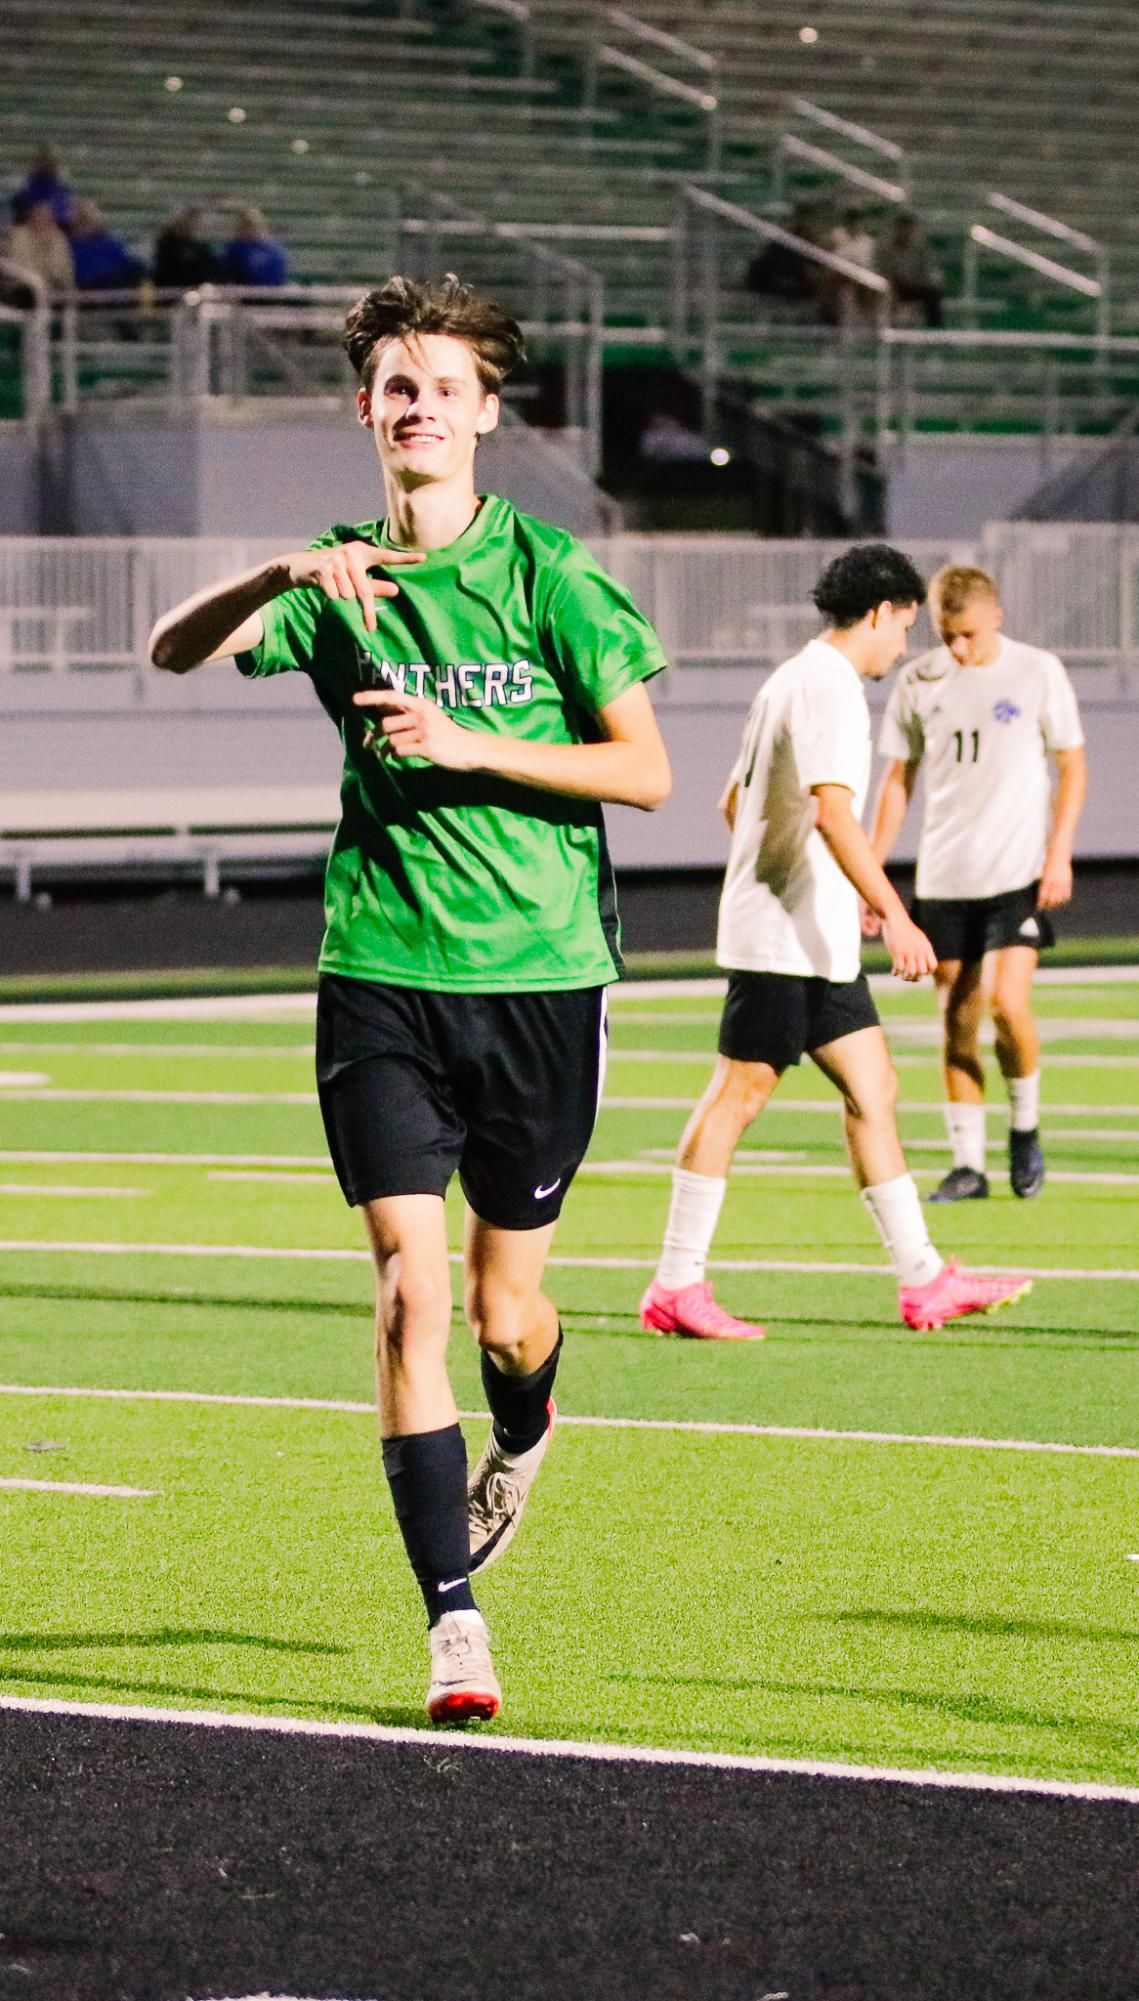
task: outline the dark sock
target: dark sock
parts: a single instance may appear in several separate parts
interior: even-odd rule
[[[434,1626],[445,1611],[476,1609],[469,1581],[470,1548],[468,1516],[466,1447],[458,1422],[442,1429],[384,1439],[382,1449],[384,1468],[409,1559],[423,1595],[430,1625]]]
[[[483,1350],[481,1357],[482,1382],[488,1405],[493,1417],[495,1439],[505,1450],[517,1454],[524,1453],[540,1441],[549,1425],[548,1404],[553,1388],[563,1341],[562,1331],[559,1323],[557,1342],[547,1360],[537,1369],[526,1375],[510,1374],[499,1368],[488,1351]]]

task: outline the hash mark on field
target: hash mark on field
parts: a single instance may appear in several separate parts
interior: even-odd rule
[[[697,1436],[782,1439],[805,1442],[880,1444],[1132,1460],[1139,1459],[1139,1447],[993,1438],[963,1435],[916,1434],[704,1420],[640,1418],[566,1413],[559,1409],[558,1424],[568,1428],[658,1432]],[[57,1398],[185,1404],[258,1409],[283,1409],[374,1418],[375,1406],[369,1401],[158,1389],[0,1384],[0,1395],[44,1400]],[[487,1412],[459,1411],[463,1421],[484,1422]]]

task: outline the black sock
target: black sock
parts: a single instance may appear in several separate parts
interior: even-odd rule
[[[513,1454],[521,1454],[538,1443],[548,1428],[549,1419],[547,1406],[552,1392],[563,1340],[560,1322],[557,1341],[547,1360],[537,1369],[526,1375],[511,1374],[499,1368],[486,1349],[481,1352],[481,1370],[484,1392],[494,1420],[494,1434],[500,1446]]]
[[[476,1609],[469,1581],[470,1548],[468,1515],[466,1447],[458,1422],[427,1433],[394,1436],[382,1442],[383,1461],[397,1518],[412,1567],[423,1595],[430,1625],[434,1626],[445,1611]]]

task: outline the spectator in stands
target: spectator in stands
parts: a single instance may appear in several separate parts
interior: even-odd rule
[[[56,220],[50,201],[33,202],[24,220],[15,224],[9,232],[4,253],[8,260],[56,293],[74,290],[75,276],[71,246],[67,236]]]
[[[100,208],[92,200],[76,200],[73,207],[70,236],[76,287],[81,290],[125,290],[138,285],[146,275],[146,265],[131,252],[125,242],[110,231]]]
[[[943,323],[943,278],[932,255],[922,223],[912,211],[902,210],[895,214],[876,252],[876,267],[889,282],[896,319],[903,323],[917,314],[926,328],[940,328]]]
[[[216,280],[220,264],[211,246],[201,235],[201,211],[191,206],[169,217],[156,239],[152,275],[155,287],[185,291]]]
[[[856,205],[846,208],[842,219],[832,230],[828,247],[832,253],[865,270],[874,269],[876,245],[867,218]],[[876,295],[862,286],[835,273],[829,273],[830,289],[833,305],[833,317],[840,322],[850,318],[865,320],[874,316]]]
[[[27,220],[33,208],[44,202],[50,207],[54,221],[64,230],[70,224],[73,201],[72,193],[64,178],[59,158],[51,147],[43,146],[36,151],[29,164],[28,177],[11,198],[12,223],[19,225]]]
[[[249,287],[281,286],[289,281],[289,268],[286,253],[270,234],[264,217],[259,209],[252,207],[239,211],[235,221],[234,234],[224,251],[219,274],[220,282]]]
[[[809,306],[817,302],[819,268],[795,246],[773,239],[766,243],[750,261],[744,280],[746,290],[793,305]],[[786,224],[787,232],[804,242],[825,248],[826,227],[816,210],[808,204],[798,203],[793,208]]]

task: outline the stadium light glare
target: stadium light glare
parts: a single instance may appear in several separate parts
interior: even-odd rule
[[[799,29],[799,38],[802,44],[813,45],[819,41],[819,32],[814,26],[806,25]]]
[[[710,461],[714,466],[721,467],[728,465],[731,460],[731,452],[722,446],[713,448],[709,454]]]
[[[295,154],[300,155],[307,154],[310,149],[310,143],[302,137],[298,137],[291,142],[291,151]]]
[[[170,75],[165,80],[164,87],[167,92],[174,93],[181,91],[184,86],[184,81],[180,76],[174,75]]]
[[[228,121],[234,124],[239,124],[245,122],[247,115],[245,109],[239,106],[234,106],[228,111],[227,115]]]

